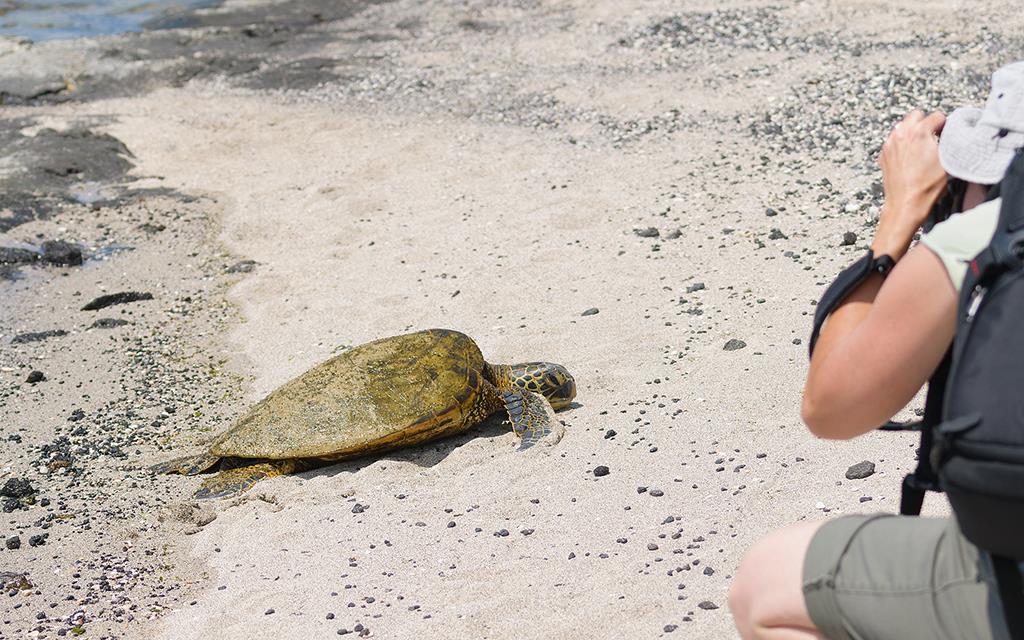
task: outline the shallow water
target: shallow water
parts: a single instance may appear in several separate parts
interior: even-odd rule
[[[0,36],[18,36],[37,41],[106,35],[143,30],[148,20],[192,8],[217,4],[210,0],[0,0]]]

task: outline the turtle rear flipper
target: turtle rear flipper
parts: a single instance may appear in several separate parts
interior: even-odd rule
[[[515,433],[521,437],[520,451],[530,448],[552,432],[553,424],[548,411],[548,401],[542,396],[534,392],[518,389],[505,389],[501,391],[506,410]]]
[[[157,474],[167,474],[176,473],[189,476],[198,474],[210,469],[214,466],[221,460],[220,456],[216,456],[209,454],[200,454],[200,455],[180,457],[151,466],[149,470]]]
[[[257,482],[263,479],[291,473],[299,468],[298,460],[293,459],[262,462],[225,470],[212,477],[205,480],[195,494],[195,499],[210,499],[231,497],[247,491]]]

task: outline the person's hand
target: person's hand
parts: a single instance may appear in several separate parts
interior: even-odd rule
[[[876,256],[886,254],[898,259],[905,253],[914,234],[924,222],[935,202],[942,193],[947,180],[947,175],[939,162],[937,136],[941,131],[946,119],[942,112],[937,111],[926,116],[920,111],[914,110],[895,126],[883,145],[879,160],[882,169],[885,201],[872,248]]]

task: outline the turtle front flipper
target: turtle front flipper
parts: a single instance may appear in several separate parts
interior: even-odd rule
[[[551,418],[548,412],[548,401],[542,396],[533,392],[517,388],[501,390],[503,401],[514,431],[521,439],[519,451],[528,449],[552,432],[553,426]]]
[[[231,497],[247,491],[257,482],[266,478],[289,474],[299,469],[299,462],[293,459],[259,462],[250,465],[227,469],[204,481],[195,494],[195,499],[210,499]]]
[[[153,473],[160,474],[169,474],[176,473],[189,476],[201,473],[211,468],[221,460],[220,456],[208,454],[199,454],[201,455],[180,457],[154,465],[149,468]]]

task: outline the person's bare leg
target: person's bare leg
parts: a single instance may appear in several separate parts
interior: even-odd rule
[[[774,532],[759,541],[747,551],[732,584],[729,599],[730,607],[737,628],[743,640],[808,640],[825,638],[816,629],[806,609],[802,587],[802,575],[804,558],[811,539],[823,522],[794,524]]]

